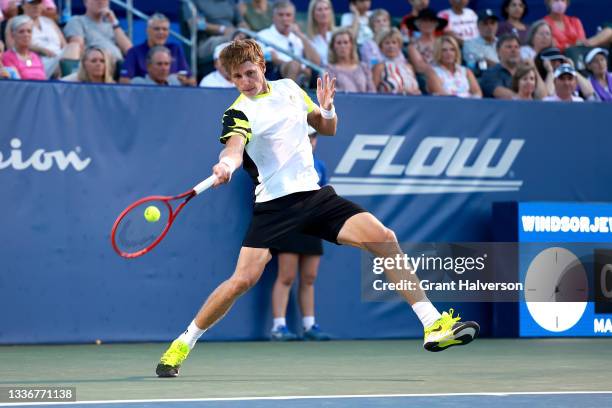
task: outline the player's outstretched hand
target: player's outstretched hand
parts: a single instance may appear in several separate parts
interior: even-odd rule
[[[220,185],[225,184],[229,182],[231,178],[231,174],[228,166],[224,163],[217,163],[213,168],[213,172],[217,177],[217,179],[213,185],[214,188]]]
[[[336,89],[335,88],[336,78],[330,79],[329,73],[325,72],[322,79],[320,76],[317,80],[317,97],[320,107],[326,110],[331,110],[334,100],[335,93]]]

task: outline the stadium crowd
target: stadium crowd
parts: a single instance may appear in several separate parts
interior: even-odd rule
[[[211,87],[232,87],[228,75],[218,60],[219,53],[230,40],[247,37],[240,27],[254,31],[265,46],[268,79],[291,78],[305,88],[312,87],[318,74],[305,60],[330,72],[337,80],[337,91],[383,93],[406,95],[439,95],[472,98],[526,99],[562,101],[612,101],[612,78],[609,69],[612,27],[604,27],[588,39],[580,18],[571,15],[571,0],[543,0],[549,13],[531,24],[524,22],[528,11],[526,0],[500,0],[500,9],[471,10],[469,0],[450,0],[448,9],[436,11],[429,8],[429,0],[407,0],[407,15],[393,17],[384,8],[372,9],[372,0],[350,0],[349,12],[336,16],[331,0],[310,0],[303,23],[296,18],[296,8],[290,0],[193,0],[199,14],[193,16],[184,2],[177,2],[184,27],[195,26],[198,31],[198,68],[204,78],[195,78],[181,45],[168,42],[171,21],[163,14],[155,13],[147,20],[146,39],[142,44],[133,45],[106,0],[84,0],[85,14],[73,16],[60,28],[54,0],[0,0],[0,79],[50,80],[188,86]]]

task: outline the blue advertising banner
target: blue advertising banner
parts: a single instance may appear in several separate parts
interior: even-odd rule
[[[612,336],[612,205],[604,203],[587,203],[529,202],[516,204],[517,208],[516,226],[520,243],[534,243],[521,246],[519,274],[532,294],[540,290],[551,294],[550,302],[529,302],[529,292],[525,292],[525,301],[519,304],[519,332],[521,336],[556,336],[560,337],[575,336]],[[589,291],[589,297],[578,296],[582,286]]]
[[[218,142],[222,113],[237,96],[235,91],[152,87],[90,86],[77,84],[12,82],[0,82],[0,212],[3,218],[0,233],[0,316],[0,343],[119,341],[159,341],[173,338],[184,329],[207,295],[232,272],[241,241],[249,222],[252,205],[252,184],[244,172],[237,172],[230,185],[202,194],[183,211],[166,240],[151,253],[137,260],[123,260],[112,251],[108,237],[114,219],[126,205],[147,194],[178,194],[208,176],[222,146]],[[612,192],[604,184],[612,175],[612,168],[605,165],[612,140],[603,132],[612,107],[592,104],[553,104],[366,95],[336,95],[339,130],[336,138],[321,138],[316,154],[325,162],[336,191],[366,207],[394,231],[400,240],[413,242],[460,241],[481,242],[491,240],[491,202],[517,200],[612,201]],[[360,251],[328,244],[321,265],[316,294],[317,321],[337,338],[389,338],[422,336],[422,328],[408,306],[398,303],[364,303],[360,296]],[[228,316],[205,335],[210,340],[266,338],[271,324],[270,291],[275,274],[273,264],[258,285],[238,301]],[[481,321],[484,335],[491,334],[491,304],[453,304],[465,318]],[[291,325],[299,326],[294,306],[288,315]]]

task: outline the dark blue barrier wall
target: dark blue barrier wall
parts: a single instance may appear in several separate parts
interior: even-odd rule
[[[180,193],[208,175],[219,153],[220,115],[236,96],[234,91],[171,88],[104,86],[53,83],[0,82],[0,215],[0,343],[168,340],[182,331],[209,292],[230,274],[250,217],[251,185],[245,174],[238,172],[231,184],[205,194],[190,204],[178,219],[167,239],[151,254],[128,262],[113,253],[109,241],[109,230],[116,215],[128,204],[143,195]],[[337,189],[370,210],[396,231],[401,241],[480,241],[490,239],[491,202],[517,200],[571,200],[612,201],[612,191],[606,186],[612,175],[608,157],[612,144],[605,119],[612,115],[612,106],[589,104],[577,105],[359,95],[337,95],[336,102],[340,120],[338,137],[320,140],[319,152]],[[358,250],[327,245],[317,288],[317,316],[323,326],[341,338],[384,338],[422,335],[422,328],[407,306],[397,303],[361,303]],[[241,299],[227,317],[206,335],[208,339],[262,339],[270,328],[270,288],[275,273],[267,272],[258,286]],[[490,334],[490,305],[458,304],[463,316],[481,320],[485,334]]]

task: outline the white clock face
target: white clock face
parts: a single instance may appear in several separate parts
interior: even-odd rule
[[[558,247],[551,247],[540,252],[532,261],[528,268],[525,280],[525,299],[527,303],[527,307],[533,319],[543,328],[552,332],[562,332],[571,328],[579,321],[585,311],[588,294],[588,283],[584,266],[572,252],[564,248]]]

